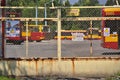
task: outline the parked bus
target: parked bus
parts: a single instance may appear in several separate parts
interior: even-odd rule
[[[72,33],[81,33],[85,34],[86,32],[86,30],[61,30],[61,39],[64,40],[72,40],[73,38]],[[57,39],[57,32],[55,32],[55,37],[53,38]]]
[[[6,20],[5,25],[5,33],[6,31],[5,36],[7,44],[8,43],[21,44],[23,41],[21,34],[21,24],[20,20]],[[16,17],[20,17],[20,14],[17,12],[6,12],[6,17],[13,17],[11,18]]]
[[[45,39],[45,34],[42,30],[43,25],[28,25],[28,41],[35,41],[40,42],[40,41]],[[25,41],[26,39],[27,34],[26,36],[26,29],[24,29],[24,31],[22,27],[22,36]],[[25,26],[24,25],[24,27],[25,27]]]
[[[43,32],[42,29],[43,25],[28,25],[28,33],[27,32],[26,34],[26,29],[22,30],[24,29],[22,27],[26,28],[25,27],[27,26],[19,26],[21,25],[20,22],[21,21],[6,21],[6,24],[9,25],[10,25],[10,22],[12,26],[10,29],[7,25],[6,28],[6,41],[10,43],[19,44],[20,44],[26,40],[26,37],[28,37],[28,42],[29,41],[32,42],[33,41],[40,42],[40,41],[45,39],[45,33],[47,32]],[[28,34],[28,36],[26,35]]]
[[[6,41],[7,43],[20,44],[26,40],[26,37],[28,37],[28,42],[29,41],[34,41],[41,42],[39,41],[44,40],[49,27],[43,25],[39,25],[33,24],[28,25],[28,32],[27,34],[26,31],[26,27],[25,23],[19,20],[7,20],[5,23],[5,25],[6,29],[5,27],[6,35],[5,33]],[[20,17],[19,13],[17,12],[6,12],[6,16],[9,17]],[[28,34],[28,36],[26,35]]]
[[[100,30],[97,28],[92,28],[92,35],[90,32],[90,28],[87,29],[89,30],[61,30],[61,39],[64,40],[64,39],[68,40],[72,40],[73,38],[72,33],[83,33],[84,34],[83,38],[85,39],[83,40],[91,40],[89,39],[96,40],[100,40],[101,38],[101,30]],[[57,39],[57,31],[55,34],[55,39]]]
[[[85,40],[92,40],[90,39],[95,40],[100,40],[101,38],[101,30],[100,30],[97,28],[88,28],[86,32],[86,35],[84,37]]]
[[[120,47],[120,20],[103,20],[102,23],[102,47],[107,48],[115,49],[119,49]],[[102,11],[102,16],[105,17],[120,17],[120,8],[114,7],[116,8],[103,8]]]

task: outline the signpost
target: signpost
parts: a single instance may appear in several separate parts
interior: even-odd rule
[[[79,33],[75,32],[77,33],[71,33],[72,35],[72,41],[83,41],[84,40],[83,36],[84,38],[84,34],[83,33]]]
[[[104,28],[104,36],[110,36],[110,28]]]
[[[72,8],[73,9],[68,9],[66,10],[67,14],[65,15],[70,16],[79,16],[80,14],[80,9],[76,9]]]

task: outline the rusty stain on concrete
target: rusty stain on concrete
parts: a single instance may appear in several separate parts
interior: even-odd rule
[[[24,76],[29,76],[33,75],[37,76],[52,75],[58,75],[75,76],[81,76],[79,75],[86,76],[109,76],[114,74],[118,72],[120,72],[120,67],[119,69],[120,63],[120,57],[77,57],[73,58],[62,58],[60,64],[58,63],[58,59],[56,58],[35,58],[25,59],[20,58],[10,59],[0,59],[1,65],[0,63],[1,68],[0,69],[3,73],[3,75],[7,75]],[[9,74],[4,74],[7,73]],[[5,68],[7,69],[4,69]]]

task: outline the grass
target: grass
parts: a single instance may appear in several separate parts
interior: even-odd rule
[[[16,79],[3,76],[0,76],[0,80],[16,80]]]
[[[107,78],[106,80],[120,80],[120,72],[116,74],[112,77]]]

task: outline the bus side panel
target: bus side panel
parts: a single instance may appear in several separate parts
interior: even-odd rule
[[[113,35],[115,34],[110,34],[110,36],[104,36],[104,28],[106,28],[105,21],[103,19],[102,24],[102,44],[101,44],[103,48],[116,49],[118,49],[118,36]],[[118,12],[113,11],[115,12],[111,11],[115,14],[109,14],[112,13],[107,11],[106,13],[105,8],[103,8],[102,11],[102,16],[105,17],[108,15],[110,16],[111,15],[119,15],[120,14],[119,10]],[[108,27],[109,29],[109,26]]]
[[[42,32],[31,32],[31,36],[30,39],[33,40],[38,41],[39,40],[43,40],[44,38],[44,33]]]
[[[72,40],[72,35],[70,36],[61,36],[61,39],[64,40]]]
[[[118,42],[105,42],[103,45],[104,48],[107,48],[112,49],[110,48],[114,49],[118,49]]]

